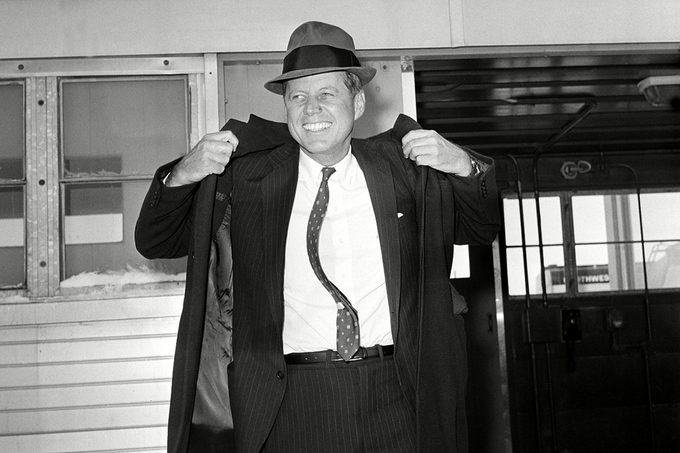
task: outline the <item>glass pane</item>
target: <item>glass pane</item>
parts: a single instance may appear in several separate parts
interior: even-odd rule
[[[19,84],[0,84],[0,179],[11,179],[24,180],[24,111],[23,102],[24,95],[23,86]]]
[[[554,196],[540,198],[542,237],[542,241],[544,245],[550,244],[554,245],[562,243],[562,225],[560,203],[559,197]],[[521,237],[521,228],[519,206],[518,199],[506,198],[503,200],[504,206],[504,220],[506,239],[506,244],[510,246],[522,244]],[[535,198],[525,198],[523,201],[524,224],[526,241],[526,245],[538,245],[538,234],[536,208]]]
[[[655,241],[659,240],[680,239],[680,193],[676,192],[669,192],[665,193],[649,193],[641,194],[641,199],[643,218],[644,237],[646,241]]]
[[[598,195],[572,196],[575,241],[578,243],[613,242],[640,240],[640,231],[637,198],[635,194],[615,194],[611,195]]]
[[[616,253],[620,251],[615,245],[597,244],[599,245],[577,245],[575,249],[577,268],[578,292],[608,291],[612,289],[610,282],[609,265],[610,260],[609,253],[614,253],[613,260],[617,259]]]
[[[592,195],[590,196],[572,196],[572,202],[574,229],[575,241],[579,243],[588,242],[607,242],[604,200],[604,196],[600,195]]]
[[[680,288],[680,241],[669,241],[667,242],[651,242],[645,244],[645,250],[647,257],[648,287],[652,289],[665,288]]]
[[[65,257],[64,262],[64,275],[66,280],[62,282],[62,287],[143,283],[159,281],[184,280],[185,276],[186,259],[164,260],[145,260],[136,250],[134,244],[134,228],[141,204],[148,188],[148,181],[136,182],[79,184],[69,184],[64,186],[64,218],[63,229]]]
[[[644,288],[642,257],[642,247],[640,243],[577,245],[575,249],[578,279],[578,292],[629,290]]]
[[[543,247],[546,281],[546,293],[551,294],[560,293],[564,293],[566,287],[564,277],[564,263],[563,248],[560,246]],[[524,261],[521,247],[510,247],[506,249],[507,267],[507,278],[509,295],[513,296],[526,294],[525,288],[524,271]],[[527,259],[529,294],[542,294],[542,284],[541,277],[540,256],[538,247],[527,247]]]
[[[123,242],[122,223],[123,217],[122,196],[122,183],[108,183],[106,184],[89,184],[65,185],[64,208],[64,242],[67,246],[74,244],[107,243]]]
[[[25,283],[25,258],[24,187],[0,187],[0,287],[23,287]]]
[[[65,179],[87,176],[118,175],[150,175],[160,165],[186,153],[188,145],[187,121],[186,82],[183,78],[145,80],[115,80],[65,81],[62,85],[63,148],[63,170]]]

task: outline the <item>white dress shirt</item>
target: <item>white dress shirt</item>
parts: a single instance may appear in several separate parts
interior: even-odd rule
[[[360,346],[387,345],[393,344],[383,265],[376,220],[364,175],[351,151],[335,166],[336,172],[329,178],[329,200],[328,209],[320,232],[319,245],[320,262],[326,275],[345,295],[357,311],[360,325]],[[336,326],[337,304],[315,275],[309,262],[306,247],[306,232],[309,215],[321,181],[321,165],[300,150],[298,180],[287,237],[284,276],[284,309],[283,342],[284,353],[317,351],[336,348]]]

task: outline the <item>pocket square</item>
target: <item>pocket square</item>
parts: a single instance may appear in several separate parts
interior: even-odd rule
[[[403,217],[404,214],[400,212],[397,213],[397,218],[399,218]]]

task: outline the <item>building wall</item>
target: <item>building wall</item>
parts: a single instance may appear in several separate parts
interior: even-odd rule
[[[165,451],[167,418],[173,354],[182,296],[175,290],[173,294],[160,297],[98,298],[8,303],[0,304],[0,451],[11,453],[69,452],[84,451]]]
[[[176,54],[217,52],[283,51],[293,27],[306,20],[319,20],[338,24],[350,31],[360,49],[451,48],[465,46],[546,45],[575,44],[672,42],[680,40],[680,3],[674,0],[579,0],[566,2],[562,0],[520,0],[509,2],[498,0],[429,0],[423,3],[406,0],[378,0],[358,3],[351,0],[328,1],[302,0],[284,3],[274,0],[248,2],[236,0],[1,0],[0,7],[0,59],[90,56]]]

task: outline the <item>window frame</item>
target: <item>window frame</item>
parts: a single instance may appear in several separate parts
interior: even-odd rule
[[[63,249],[61,230],[61,217],[62,183],[60,171],[61,160],[60,103],[59,96],[60,80],[76,78],[104,80],[126,78],[133,80],[163,77],[185,77],[187,81],[187,103],[189,150],[206,132],[206,124],[216,122],[216,116],[205,110],[206,85],[214,83],[207,56],[137,57],[0,61],[0,83],[22,83],[24,87],[24,164],[25,286],[0,288],[0,302],[27,302],[64,297],[71,299],[92,294],[93,287],[71,288],[66,291],[60,290]],[[115,288],[115,295],[182,291],[184,282],[133,285],[135,288]],[[135,180],[152,179],[152,174],[129,177]],[[121,183],[129,178],[120,177]],[[7,180],[1,180],[4,186]]]
[[[501,262],[504,269],[503,279],[506,283],[503,290],[509,300],[517,302],[528,298],[533,301],[543,300],[550,304],[561,304],[565,301],[584,300],[615,297],[625,299],[642,294],[646,291],[661,294],[676,292],[678,288],[653,288],[613,289],[598,291],[578,291],[576,249],[578,245],[605,244],[609,245],[626,244],[640,244],[645,262],[649,243],[659,241],[650,241],[644,234],[643,226],[639,226],[642,230],[641,238],[635,240],[582,242],[576,243],[574,224],[574,218],[572,198],[578,196],[598,195],[602,196],[621,195],[630,195],[637,196],[638,192],[635,188],[620,189],[595,189],[579,190],[571,189],[559,190],[555,189],[538,193],[540,198],[558,196],[560,200],[560,206],[562,229],[565,282],[565,291],[558,293],[545,293],[545,287],[537,293],[510,294],[507,284],[508,274],[507,249],[512,248],[532,247],[543,248],[545,244],[530,245],[524,244],[507,246],[506,241],[505,229],[503,229],[501,247],[503,251],[501,255]],[[665,187],[643,188],[639,190],[640,195],[651,193],[680,193],[680,187],[663,186]],[[512,190],[502,191],[502,200],[509,199],[518,200],[518,193]],[[522,193],[524,199],[535,200],[535,194],[531,192]],[[637,214],[642,207],[638,200],[634,206]]]

